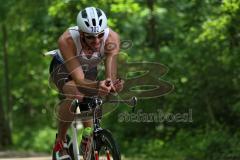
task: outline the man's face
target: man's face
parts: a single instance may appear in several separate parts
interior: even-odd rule
[[[101,46],[102,40],[103,42],[104,32],[100,32],[102,33],[94,34],[83,33],[83,35],[88,46],[94,51],[99,51]]]

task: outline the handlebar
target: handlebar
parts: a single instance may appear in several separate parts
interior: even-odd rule
[[[89,102],[79,102],[77,99],[73,100],[72,105],[75,109],[81,105],[82,104],[88,105],[90,110],[86,111],[82,111],[82,112],[76,114],[76,120],[81,120],[88,119],[88,118],[93,116],[95,112],[95,108],[98,106],[100,106],[105,103],[126,103],[131,106],[132,106],[132,113],[133,111],[134,113],[137,102],[137,98],[135,97],[133,97],[127,100],[109,100],[105,99],[104,101],[101,97],[99,97],[95,96],[97,97],[93,97],[87,98],[87,101]]]
[[[131,106],[132,106],[132,112],[136,111],[135,110],[135,108],[137,104],[137,97],[133,96],[131,99],[127,100],[109,100],[108,103],[126,103]]]
[[[82,104],[88,104],[88,106],[92,107],[90,108],[95,108],[96,106],[100,106],[105,103],[125,103],[133,107],[133,112],[134,110],[134,109],[137,104],[137,97],[135,97],[135,96],[127,100],[112,100],[104,99],[104,100],[100,97],[95,96],[93,97],[84,98],[83,102],[79,102],[76,98],[74,102],[73,100],[73,105],[76,106],[78,106]]]
[[[136,98],[135,96],[127,100],[109,100],[104,103],[126,103],[131,106],[136,106],[137,102],[137,96]]]

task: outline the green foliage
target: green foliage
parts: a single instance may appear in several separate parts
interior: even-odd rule
[[[126,61],[148,61],[162,63],[169,68],[169,72],[161,79],[171,82],[175,87],[174,91],[160,98],[147,100],[140,100],[137,107],[147,113],[154,113],[157,109],[161,109],[165,112],[180,113],[186,112],[191,109],[193,114],[193,123],[164,123],[137,123],[131,122],[127,123],[119,122],[119,114],[125,111],[130,111],[129,107],[120,105],[117,109],[104,117],[103,125],[111,130],[119,143],[122,152],[126,157],[147,159],[180,160],[224,160],[234,158],[239,159],[239,128],[240,104],[239,100],[240,78],[240,53],[240,30],[239,26],[240,0],[192,0],[174,1],[158,0],[153,2],[140,0],[136,1],[130,0],[103,0],[97,1],[53,0],[33,1],[23,0],[19,1],[11,0],[1,2],[0,8],[1,12],[0,19],[0,25],[7,25],[9,70],[12,107],[11,111],[14,147],[29,150],[50,152],[55,137],[56,125],[56,119],[54,115],[54,109],[58,103],[57,92],[48,82],[49,76],[48,69],[51,58],[42,56],[44,52],[57,48],[57,39],[68,27],[76,25],[76,16],[80,9],[89,6],[95,6],[104,10],[109,18],[109,26],[120,34],[121,40],[132,40],[133,46],[127,49],[122,48],[119,57],[119,69],[127,67],[123,65]],[[3,46],[0,44],[0,76],[3,77]],[[0,88],[2,99],[5,99],[5,86],[1,80]],[[129,77],[142,71],[128,73]],[[2,44],[3,36],[0,31],[0,39]],[[103,71],[99,77],[103,77]]]
[[[164,160],[176,159],[177,160],[205,160],[203,159],[212,160],[216,160],[233,159],[239,157],[239,144],[238,140],[239,138],[239,134],[230,135],[229,132],[220,129],[218,130],[205,130],[205,132],[202,130],[197,130],[193,132],[184,130],[179,131],[174,139],[170,141],[166,142],[160,139],[148,139],[142,138],[134,139],[131,144],[124,142],[127,144],[126,153],[127,153],[126,158],[129,155],[135,155],[132,159],[156,159],[160,157]],[[139,154],[134,154],[137,152]]]
[[[35,130],[34,132],[31,128],[27,128],[25,127],[23,131],[24,132],[19,132],[12,134],[15,136],[13,137],[16,144],[16,146],[18,146],[17,150],[28,150],[40,152],[44,152],[51,153],[52,146],[53,146],[56,134],[56,132],[54,129],[47,127],[44,128],[40,130]]]

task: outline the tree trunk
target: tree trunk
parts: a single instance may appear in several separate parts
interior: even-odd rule
[[[153,48],[157,51],[158,51],[159,47],[158,39],[156,33],[157,33],[156,28],[156,24],[157,26],[156,21],[154,15],[154,0],[149,0],[145,1],[147,2],[147,7],[149,8],[150,12],[150,17],[148,21],[147,30],[148,34],[147,35],[147,41],[149,44],[149,46]]]
[[[2,97],[5,97],[5,113],[3,107],[4,105],[1,98],[0,107],[0,146],[4,147],[12,144],[11,132],[10,128],[11,112],[12,109],[11,104],[10,90],[9,81],[8,59],[7,44],[8,41],[7,36],[7,32],[5,24],[3,22],[2,27],[2,32],[3,38],[2,36],[3,52],[3,60],[4,68],[3,66],[4,72],[4,76],[3,74],[4,80],[4,85],[5,87],[3,95],[5,95]]]
[[[12,143],[11,132],[9,124],[5,117],[4,111],[3,109],[2,100],[0,97],[0,150],[5,149],[6,149],[6,147],[11,145]]]

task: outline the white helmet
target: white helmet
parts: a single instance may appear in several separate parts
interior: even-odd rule
[[[79,30],[84,32],[94,34],[99,33],[103,31],[107,28],[107,19],[105,13],[100,9],[93,7],[88,7],[81,11],[80,11],[77,17],[77,23]]]

